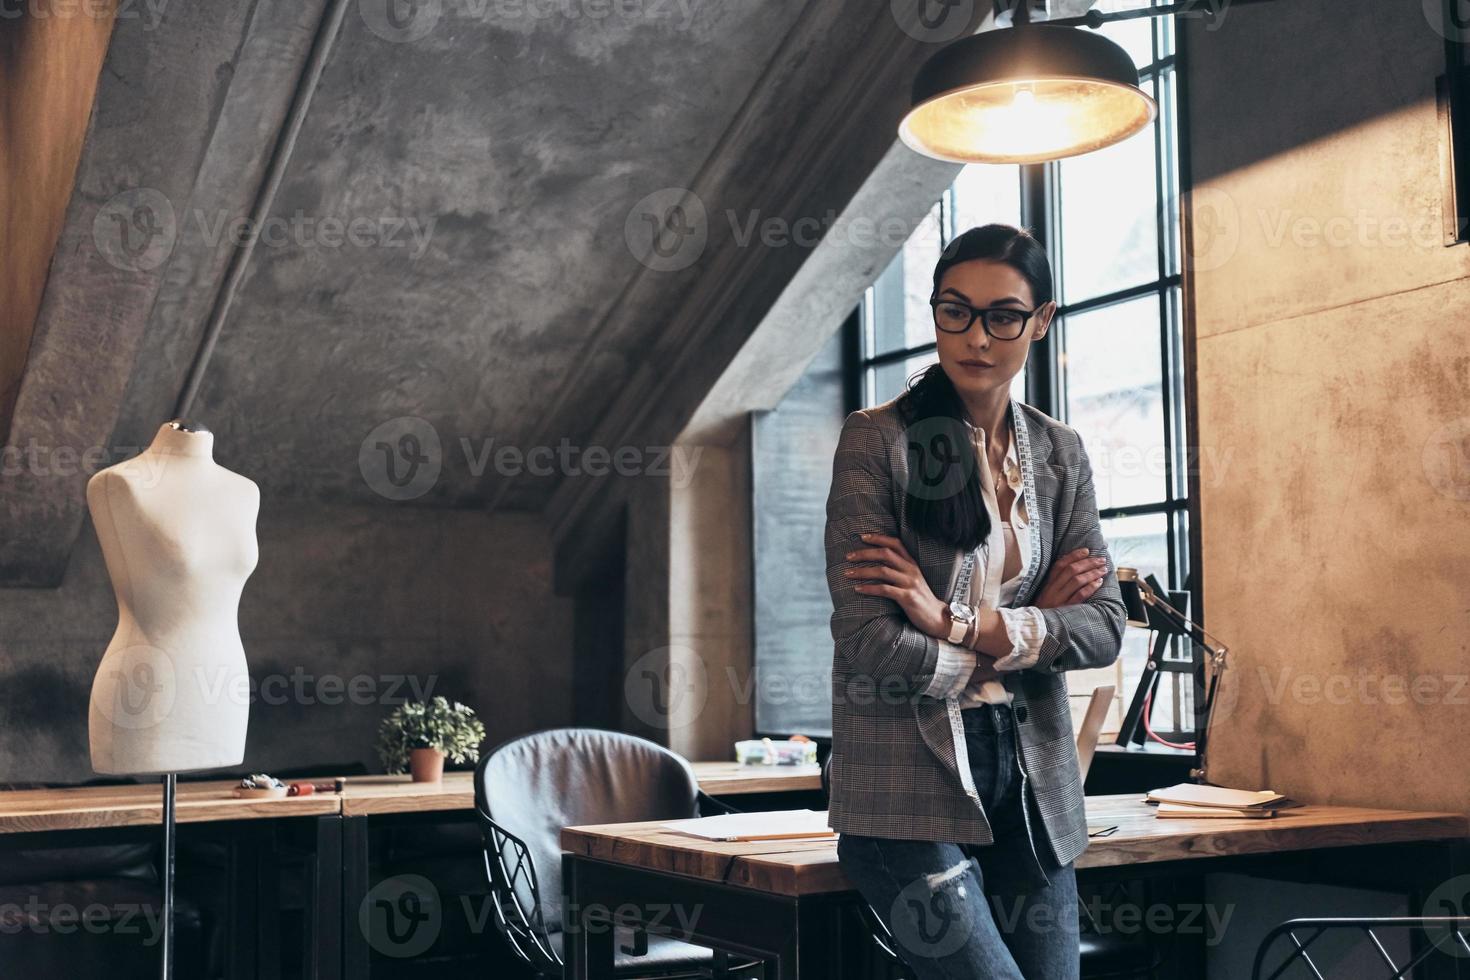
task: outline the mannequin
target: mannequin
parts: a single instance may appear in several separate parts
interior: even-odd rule
[[[238,598],[258,559],[255,528],[260,492],[253,482],[216,464],[212,458],[213,434],[202,426],[176,419],[162,426],[150,446],[137,456],[93,475],[87,486],[87,500],[119,606],[119,622],[93,682],[89,714],[90,749],[94,770],[106,774],[166,774],[239,765],[243,760],[249,707],[248,673],[237,623]]]

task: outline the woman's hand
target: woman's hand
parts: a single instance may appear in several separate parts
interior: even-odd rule
[[[853,588],[860,594],[888,598],[898,603],[912,624],[923,633],[936,637],[947,637],[949,633],[947,606],[934,595],[915,562],[897,537],[869,533],[860,536],[867,547],[846,553],[846,560],[853,562],[873,562],[873,566],[849,569],[845,573],[849,578],[863,580]]]
[[[1105,557],[1090,557],[1088,548],[1081,548],[1057,558],[1053,563],[1043,588],[1032,604],[1041,608],[1053,608],[1085,602],[1100,586],[1107,573],[1107,561]]]

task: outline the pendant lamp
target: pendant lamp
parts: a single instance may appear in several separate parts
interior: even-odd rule
[[[941,49],[924,64],[913,83],[912,108],[900,125],[900,137],[910,148],[929,157],[960,163],[1020,164],[1047,161],[1086,153],[1118,143],[1148,126],[1158,114],[1157,102],[1139,88],[1139,76],[1132,59],[1123,48],[1100,34],[1064,25],[1023,24],[967,36]]]

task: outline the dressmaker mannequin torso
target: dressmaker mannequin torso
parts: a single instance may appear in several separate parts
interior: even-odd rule
[[[212,433],[191,430],[187,423],[169,422],[141,455],[94,474],[87,486],[88,504],[119,605],[119,623],[94,680],[88,717],[93,768],[103,774],[156,774],[233,766],[242,763],[248,717],[248,673],[237,624],[238,600],[258,557],[255,528],[260,492],[253,482],[214,463]]]

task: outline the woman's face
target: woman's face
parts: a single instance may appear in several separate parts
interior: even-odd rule
[[[1000,389],[1008,392],[1013,379],[1024,366],[1031,343],[1044,337],[1055,310],[1055,303],[1049,302],[1029,318],[1017,340],[999,340],[986,333],[978,315],[968,331],[959,334],[936,330],[938,354],[942,367],[961,396],[978,395]],[[979,309],[1003,308],[1027,312],[1036,306],[1032,288],[1018,270],[1003,262],[984,260],[971,260],[949,267],[940,283],[936,301],[956,301]],[[954,326],[964,327],[962,316]]]

